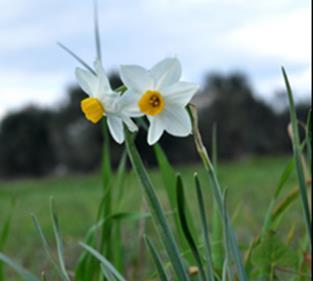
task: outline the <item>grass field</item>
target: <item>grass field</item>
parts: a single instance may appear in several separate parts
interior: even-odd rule
[[[20,261],[27,267],[39,272],[48,266],[39,239],[32,222],[30,214],[35,213],[38,217],[49,240],[52,244],[52,228],[49,216],[49,197],[53,195],[55,199],[66,246],[67,259],[70,267],[78,254],[77,242],[83,238],[89,226],[95,222],[97,209],[101,196],[101,179],[98,173],[87,175],[75,175],[58,178],[50,178],[39,180],[19,180],[7,182],[0,182],[0,223],[2,223],[10,210],[13,198],[16,203],[13,216],[12,227],[8,243],[5,249],[6,254]],[[253,157],[234,162],[221,163],[219,167],[219,174],[223,187],[229,187],[229,198],[230,212],[234,218],[235,227],[241,242],[249,242],[260,230],[261,224],[275,187],[283,170],[290,158],[285,156],[263,158]],[[132,172],[127,178],[126,190],[121,209],[115,211],[142,211],[145,206],[141,189]],[[205,173],[200,165],[178,167],[175,169],[183,175],[189,193],[190,203],[192,205],[194,193],[193,174],[197,170],[203,183],[206,183]],[[127,222],[125,228],[125,245],[130,241],[137,241],[129,245],[128,260],[132,263],[132,256],[135,256],[136,248],[139,244],[137,225]],[[290,209],[284,226],[289,227],[291,221],[296,222],[302,232],[302,211],[298,203]],[[159,195],[165,204],[165,194],[159,173],[155,170],[150,170],[151,175],[158,188]],[[296,177],[293,173],[288,183],[288,188],[294,187],[296,183]],[[211,194],[207,185],[206,199],[211,201]]]

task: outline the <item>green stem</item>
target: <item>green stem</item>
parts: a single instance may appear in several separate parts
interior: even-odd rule
[[[172,264],[174,270],[177,276],[178,280],[183,281],[190,281],[189,277],[187,274],[176,243],[171,229],[170,228],[164,212],[162,208],[150,178],[143,164],[142,160],[134,143],[133,137],[129,131],[125,129],[127,151],[133,167],[142,186],[149,204],[156,220],[158,229],[160,234],[169,258]]]

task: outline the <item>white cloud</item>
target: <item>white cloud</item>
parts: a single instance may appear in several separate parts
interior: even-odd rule
[[[249,24],[231,32],[225,38],[225,43],[228,42],[232,48],[255,55],[269,58],[274,57],[282,60],[282,62],[286,62],[290,61],[306,63],[310,61],[311,55],[311,51],[312,29],[310,24],[312,15],[310,10],[306,9],[299,9],[286,14],[276,15],[275,17],[267,18],[253,24]]]

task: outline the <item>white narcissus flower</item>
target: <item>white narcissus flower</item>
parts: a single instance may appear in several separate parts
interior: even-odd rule
[[[135,65],[123,65],[120,70],[121,78],[127,89],[121,100],[121,104],[126,104],[125,109],[130,116],[138,116],[146,115],[150,123],[148,134],[148,143],[151,145],[157,142],[165,131],[172,135],[180,137],[188,136],[192,131],[192,127],[191,120],[186,108],[187,105],[199,88],[196,84],[180,81],[182,71],[180,62],[175,58],[169,58],[160,62],[149,70],[143,68]]]
[[[108,79],[100,62],[96,60],[95,64],[96,74],[90,72],[79,68],[76,69],[75,73],[79,84],[83,91],[87,93],[89,97],[81,101],[81,108],[87,119],[93,123],[98,123],[105,115],[106,117],[110,133],[116,142],[121,143],[125,140],[123,122],[128,126],[129,130],[133,132],[137,130],[137,126],[133,122],[128,115],[124,113],[124,109],[122,103],[120,103],[121,95],[113,91],[111,87]]]

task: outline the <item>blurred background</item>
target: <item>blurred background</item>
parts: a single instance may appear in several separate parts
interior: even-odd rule
[[[283,154],[291,151],[286,129],[288,122],[287,100],[280,69],[283,64],[288,71],[295,94],[300,118],[305,121],[307,109],[311,103],[311,1],[281,0],[272,1],[224,0],[136,0],[130,1],[114,0],[102,0],[99,6],[100,21],[103,49],[104,65],[110,75],[113,87],[121,84],[117,73],[119,64],[139,64],[148,68],[166,56],[177,56],[182,61],[185,80],[198,82],[201,86],[201,90],[194,100],[200,110],[200,123],[206,144],[210,147],[213,123],[218,126],[219,154],[223,159],[239,158],[256,154]],[[62,42],[91,64],[95,57],[93,33],[93,18],[92,1],[66,1],[12,0],[0,2],[0,39],[0,177],[7,179],[19,177],[39,176],[77,172],[88,172],[99,168],[102,144],[101,127],[88,123],[80,111],[80,100],[84,98],[84,93],[78,89],[74,77],[74,68],[79,64],[56,45],[57,41]],[[163,136],[161,143],[174,163],[197,161],[192,139],[180,139]],[[147,148],[143,137],[139,138],[148,162],[153,165],[154,161]],[[120,147],[113,145],[112,153],[115,164],[120,160]]]

